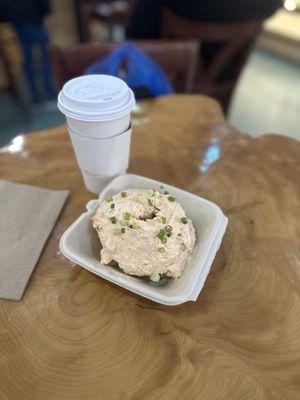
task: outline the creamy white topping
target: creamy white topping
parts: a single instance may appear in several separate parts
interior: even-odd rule
[[[154,190],[129,189],[106,199],[98,208],[92,220],[93,226],[97,231],[102,246],[101,255],[101,262],[108,265],[112,260],[116,261],[121,269],[127,274],[141,276],[151,276],[157,280],[158,274],[164,274],[169,277],[176,278],[180,277],[194,249],[196,239],[193,225],[191,220],[187,218],[182,207],[171,194],[164,194]]]

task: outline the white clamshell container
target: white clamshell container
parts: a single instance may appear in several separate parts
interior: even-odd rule
[[[89,201],[86,206],[87,210],[65,231],[60,241],[60,248],[65,257],[97,275],[111,282],[137,294],[161,304],[172,306],[181,304],[188,301],[196,301],[209,273],[214,259],[219,248],[228,223],[228,219],[216,204],[192,194],[169,185],[144,177],[131,174],[124,174],[113,179],[100,194],[99,199]],[[179,279],[170,281],[164,286],[155,286],[145,280],[128,275],[111,267],[104,265],[99,261],[100,255],[100,243],[96,231],[92,228],[91,219],[99,205],[107,195],[112,195],[130,188],[163,190],[169,191],[180,202],[188,217],[192,219],[196,231],[197,239],[195,250],[190,262]]]

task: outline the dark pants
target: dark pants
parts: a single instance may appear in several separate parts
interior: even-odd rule
[[[33,101],[37,102],[41,100],[37,86],[37,80],[38,74],[35,56],[37,52],[40,59],[41,67],[41,72],[45,93],[44,99],[50,99],[55,97],[55,90],[50,63],[46,49],[49,42],[48,34],[43,30],[41,26],[30,23],[25,23],[20,26],[15,26],[15,29],[18,35],[20,43],[22,47],[24,56],[24,69],[29,85]]]

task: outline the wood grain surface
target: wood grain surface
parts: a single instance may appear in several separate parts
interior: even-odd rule
[[[229,226],[207,282],[197,301],[174,307],[161,306],[137,296],[97,277],[64,259],[58,249],[59,238],[68,225],[82,213],[86,202],[93,197],[85,188],[75,161],[65,126],[28,135],[0,150],[0,176],[5,179],[56,189],[71,189],[71,196],[48,242],[22,301],[0,301],[0,399],[43,400],[54,399],[153,400],[276,399],[295,400],[300,398],[300,251],[299,247],[300,143],[277,135],[268,135],[254,139],[238,132],[226,123],[217,103],[202,96],[171,96],[142,103],[139,111],[133,115],[133,138],[130,171],[166,182],[200,195],[219,204],[229,218]]]

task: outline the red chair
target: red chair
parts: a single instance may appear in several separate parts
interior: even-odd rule
[[[180,92],[191,92],[193,87],[197,65],[198,51],[198,47],[197,43],[189,41],[188,42],[168,41],[141,41],[131,42],[150,56],[153,60],[157,62],[167,75],[175,91]],[[49,47],[49,52],[58,88],[59,90],[65,82],[74,77],[81,75],[88,66],[107,55],[120,44],[118,43],[101,43],[97,44],[85,44],[63,47],[59,47],[53,45]]]

